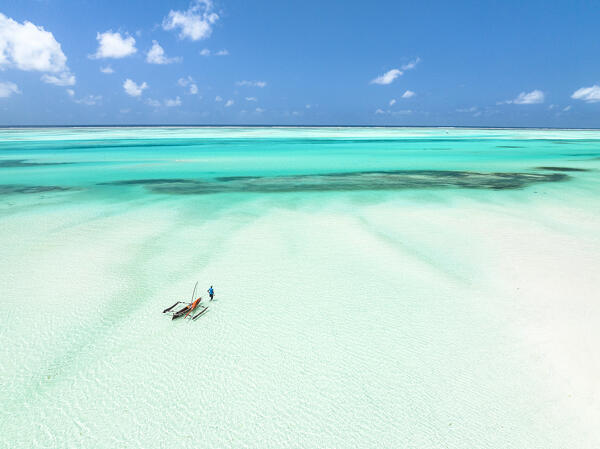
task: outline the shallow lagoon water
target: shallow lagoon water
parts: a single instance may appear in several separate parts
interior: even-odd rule
[[[596,380],[600,376],[598,278],[595,268],[600,266],[600,132],[569,130],[511,130],[396,128],[57,128],[0,130],[0,277],[2,325],[0,356],[0,446],[15,448],[48,447],[250,447],[591,448],[599,445],[600,394]],[[218,294],[208,313],[195,322],[172,322],[159,312],[176,300],[189,297],[197,279],[204,291],[213,283]]]

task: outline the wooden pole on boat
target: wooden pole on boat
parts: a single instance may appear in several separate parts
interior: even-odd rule
[[[190,304],[191,303],[195,302],[194,301],[195,293],[197,288],[198,282],[199,281],[197,281],[194,288],[191,300]]]

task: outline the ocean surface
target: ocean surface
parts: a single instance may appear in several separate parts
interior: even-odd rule
[[[13,448],[503,448],[600,448],[600,300],[600,130],[404,128],[117,127],[113,128],[0,128],[0,447]],[[205,304],[208,286],[215,285],[216,299],[200,319],[172,321],[160,312],[177,301],[190,299],[196,280]]]

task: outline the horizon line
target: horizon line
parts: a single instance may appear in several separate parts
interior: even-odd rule
[[[577,128],[542,126],[485,126],[463,125],[359,125],[311,124],[310,125],[288,124],[92,124],[70,125],[41,125],[27,124],[25,125],[0,125],[0,129],[25,129],[30,128],[34,129],[47,128],[161,128],[240,128],[448,128],[471,129],[509,129],[554,130],[581,130],[600,131],[600,128],[595,128],[581,127]]]

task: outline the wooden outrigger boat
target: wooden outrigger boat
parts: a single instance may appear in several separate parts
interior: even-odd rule
[[[195,320],[203,314],[208,310],[208,306],[202,306],[200,305],[202,298],[200,297],[194,300],[195,294],[197,287],[198,283],[196,283],[193,293],[192,297],[191,302],[188,303],[183,301],[179,301],[163,311],[164,314],[171,314],[173,320],[181,317],[188,318]],[[185,304],[182,308],[178,309],[174,309],[180,304]],[[197,314],[191,314],[198,309],[201,309]]]

